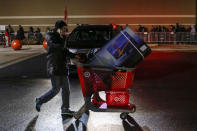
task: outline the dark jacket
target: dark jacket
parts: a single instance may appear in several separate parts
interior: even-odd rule
[[[25,39],[24,32],[24,31],[21,27],[17,32],[16,38],[17,40],[21,40]]]
[[[66,49],[65,45],[66,37],[61,38],[58,32],[53,31],[48,33],[47,34],[46,38],[47,42],[47,71],[50,76],[55,76],[53,75],[59,76],[68,75],[67,66],[67,58],[69,57],[73,57],[76,55],[72,53],[67,49]]]

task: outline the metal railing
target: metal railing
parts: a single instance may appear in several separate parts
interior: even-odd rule
[[[137,32],[136,34],[143,40],[147,43],[149,44],[153,43],[158,44],[177,44],[181,43],[188,44],[197,44],[197,33],[195,32],[176,32],[178,33],[170,32]],[[41,32],[41,36],[36,35],[36,33],[32,33],[32,34],[25,33],[25,40],[28,41],[28,40],[37,41],[37,43],[42,44],[42,43],[44,39],[46,34],[45,32]],[[0,33],[0,45],[4,44],[3,43],[3,35],[5,34]],[[16,33],[10,35],[10,41],[16,39]]]
[[[38,44],[42,44],[42,43],[44,40],[46,33],[44,32],[39,33],[41,34],[37,33],[26,33],[25,31],[24,36],[24,38],[22,40],[25,42],[23,43],[27,42],[27,44],[32,44],[30,43]],[[8,43],[11,43],[11,41],[17,39],[17,33],[16,32],[11,34],[10,35],[10,42]],[[4,44],[4,41],[3,37],[5,36],[4,33],[0,33],[0,45]]]
[[[136,33],[136,34],[147,43],[159,43],[157,44],[164,43],[168,43],[166,44],[175,43],[183,43],[194,44],[196,43],[197,45],[197,33],[193,32],[176,32],[178,33],[170,32],[153,32],[147,33],[149,32],[145,32],[141,33],[140,32]]]

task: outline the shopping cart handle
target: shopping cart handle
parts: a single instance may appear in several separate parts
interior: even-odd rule
[[[121,67],[106,66],[100,65],[89,64],[77,62],[78,61],[73,61],[74,65],[81,66],[79,67],[92,68],[103,69],[112,70],[116,72],[119,72],[117,71],[122,72],[132,71],[136,69],[136,68]]]

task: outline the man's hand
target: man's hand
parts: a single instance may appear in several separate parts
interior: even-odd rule
[[[76,58],[77,58],[79,62],[83,63],[87,62],[87,58],[86,54],[82,53],[78,54],[77,53]]]

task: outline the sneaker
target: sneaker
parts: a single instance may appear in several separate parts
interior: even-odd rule
[[[61,114],[63,116],[68,115],[69,116],[73,116],[74,112],[75,111],[72,111],[68,108],[63,108]]]
[[[40,111],[40,109],[42,104],[40,104],[40,102],[39,98],[36,98],[36,102],[35,100],[36,104],[36,109],[39,113]]]

